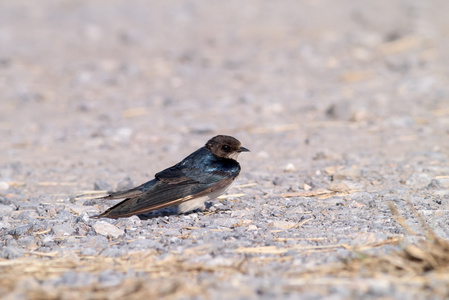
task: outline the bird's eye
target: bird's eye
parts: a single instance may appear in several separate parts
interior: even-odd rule
[[[230,147],[227,145],[223,145],[221,148],[222,150],[226,152],[230,151]]]

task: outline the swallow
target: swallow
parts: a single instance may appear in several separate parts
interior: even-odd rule
[[[232,136],[219,135],[212,138],[203,146],[175,165],[155,174],[154,179],[130,190],[112,193],[100,199],[109,200],[120,199],[124,200],[95,217],[99,218],[104,217],[113,219],[146,213],[164,208],[178,206],[178,213],[185,213],[203,206],[206,201],[211,200],[225,193],[239,174],[241,169],[240,165],[236,160],[241,152],[250,152],[247,148],[241,146],[240,142]]]

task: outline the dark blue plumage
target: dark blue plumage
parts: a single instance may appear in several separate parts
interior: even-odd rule
[[[154,179],[128,191],[113,193],[103,199],[126,199],[99,215],[98,217],[120,218],[148,212],[177,205],[179,212],[186,212],[202,206],[205,201],[215,198],[225,192],[240,173],[240,164],[235,160],[240,152],[249,150],[241,146],[240,142],[233,137],[220,135],[209,140],[205,146],[192,153],[179,163],[156,174]]]

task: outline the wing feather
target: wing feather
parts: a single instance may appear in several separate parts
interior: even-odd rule
[[[126,217],[138,214],[142,214],[161,209],[177,205],[190,200],[207,195],[216,190],[223,189],[231,183],[233,179],[231,178],[225,178],[212,185],[198,184],[187,184],[175,187],[169,184],[162,182],[158,183],[150,190],[137,196],[126,199],[102,213],[97,217],[106,217],[113,218]]]
[[[238,175],[240,171],[240,166],[235,160],[219,160],[203,147],[196,151],[179,163],[156,174],[154,179],[138,187],[127,191],[114,193],[103,199],[126,199],[102,213],[97,217],[103,217],[116,218],[145,213],[164,208],[174,206],[193,199],[207,195],[215,190],[222,189],[230,184]]]

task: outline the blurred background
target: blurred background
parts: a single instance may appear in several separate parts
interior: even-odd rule
[[[261,0],[239,1],[118,1],[49,0],[31,1],[2,0],[0,4],[0,150],[1,181],[68,182],[74,184],[69,189],[91,188],[95,178],[107,178],[112,183],[130,174],[137,184],[200,147],[215,134],[232,134],[253,152],[240,158],[245,170],[243,180],[247,181],[295,170],[302,176],[312,175],[322,159],[349,162],[355,160],[362,165],[388,164],[412,149],[430,149],[447,152],[449,103],[447,42],[449,35],[448,2],[443,0],[420,1],[404,0],[359,1],[339,0],[267,1]]]

